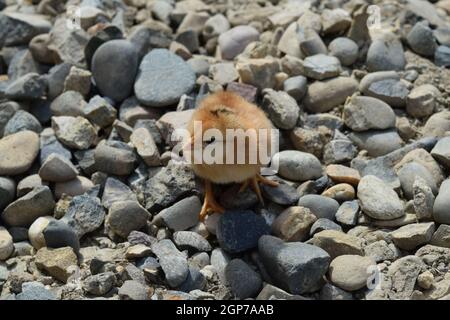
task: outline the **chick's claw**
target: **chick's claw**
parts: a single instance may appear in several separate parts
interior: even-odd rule
[[[203,205],[199,215],[199,219],[200,221],[204,221],[207,216],[208,215],[212,213],[224,213],[225,209],[219,204],[217,202],[214,197],[211,182],[207,181],[205,183],[205,196]]]

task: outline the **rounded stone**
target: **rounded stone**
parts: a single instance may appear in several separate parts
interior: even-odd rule
[[[349,291],[354,291],[365,287],[372,272],[371,268],[376,266],[375,262],[370,258],[357,255],[342,255],[337,257],[331,262],[329,270],[329,276],[332,283],[342,289]]]
[[[334,220],[336,212],[339,208],[339,203],[335,200],[325,196],[310,194],[312,195],[306,195],[300,198],[298,205],[310,209],[313,214],[318,218],[326,218],[330,220]]]
[[[31,166],[39,152],[39,137],[35,132],[29,131],[21,131],[19,132],[0,139],[0,175],[17,175],[26,172]]]
[[[140,65],[134,88],[137,99],[143,104],[147,106],[158,107],[165,107],[177,103],[182,95],[190,92],[194,87],[196,78],[195,73],[191,67],[181,58],[166,49],[154,49],[144,57]]]
[[[358,46],[354,41],[348,38],[344,37],[339,37],[331,41],[328,47],[330,54],[338,58],[343,66],[350,66],[357,60],[359,51]]]
[[[275,167],[278,167],[278,173],[283,177],[290,180],[299,181],[304,181],[318,178],[322,176],[322,167],[320,161],[313,155],[309,153],[298,151],[290,150],[286,150],[278,153],[273,156],[272,163]]]
[[[220,35],[218,41],[221,54],[221,57],[226,60],[231,60],[235,58],[239,53],[243,52],[245,48],[250,42],[257,41],[259,38],[259,33],[254,27],[248,26],[237,26],[225,32]]]
[[[389,185],[373,175],[367,175],[362,178],[358,186],[357,193],[363,212],[374,219],[385,220],[392,220],[401,217],[405,215],[404,206],[403,202],[399,198],[397,194]]]
[[[126,40],[112,40],[103,44],[96,50],[92,60],[92,74],[96,84],[103,96],[109,97],[118,102],[123,100],[131,95],[138,66],[138,53],[134,45],[130,42]]]
[[[371,129],[376,129],[380,130],[395,127],[396,119],[395,113],[388,104],[376,98],[363,96],[355,96],[347,100],[344,108],[343,117],[346,126],[355,131],[365,131]]]
[[[413,199],[413,187],[416,177],[420,177],[425,180],[427,185],[430,187],[434,194],[437,194],[438,188],[435,180],[430,172],[426,167],[419,163],[415,162],[409,162],[401,167],[401,169],[397,172],[404,194],[407,199]]]

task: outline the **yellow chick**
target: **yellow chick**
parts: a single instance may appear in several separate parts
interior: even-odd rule
[[[254,190],[262,204],[263,200],[258,183],[262,183],[274,187],[279,186],[277,182],[264,178],[260,173],[261,167],[268,163],[262,163],[259,151],[264,147],[270,152],[273,127],[263,111],[237,94],[230,92],[221,91],[204,98],[199,106],[195,111],[187,128],[190,135],[190,141],[184,149],[190,151],[191,166],[196,175],[205,180],[205,198],[200,214],[200,220],[204,220],[207,215],[212,212],[224,213],[224,208],[215,200],[211,183],[221,184],[236,183],[243,183],[240,192],[250,185]],[[200,148],[200,154],[204,156],[204,151],[211,150],[222,150],[223,154],[214,152],[210,153],[223,161],[221,162],[208,163],[204,160],[195,162],[196,156],[194,152]],[[240,132],[255,132],[255,140],[248,137],[243,140],[238,137],[239,131],[231,130],[236,136],[227,136],[228,129],[241,129]],[[215,132],[221,133],[220,137],[206,133],[216,128]],[[201,123],[201,130],[196,130],[195,126]],[[234,157],[229,155],[234,153]]]

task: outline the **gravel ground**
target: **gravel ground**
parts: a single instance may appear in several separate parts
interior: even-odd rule
[[[144,300],[179,299],[298,299],[347,300],[400,299],[450,299],[450,1],[280,0],[180,0],[20,0],[0,0],[0,279],[0,300],[57,299],[121,299]],[[187,124],[196,106],[208,94],[223,90],[232,91],[261,107],[280,132],[280,151],[277,155],[279,188],[262,187],[265,206],[260,205],[253,190],[238,193],[239,185],[216,186],[217,197],[227,212],[210,216],[203,222],[198,221],[204,193],[202,184],[189,167],[171,161],[171,133]]]

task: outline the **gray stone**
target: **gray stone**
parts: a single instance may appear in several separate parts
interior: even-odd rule
[[[106,96],[118,102],[123,100],[131,95],[135,78],[137,73],[138,63],[138,53],[136,47],[130,42],[126,40],[112,40],[106,42],[97,49],[92,59],[92,74],[96,84],[103,96]]]
[[[404,215],[405,213],[403,204],[394,190],[387,184],[380,179],[372,175],[366,175],[361,180],[358,186],[358,198],[361,204],[361,208],[364,213],[375,219],[384,220],[390,220],[398,218]]]
[[[203,274],[198,268],[191,266],[189,266],[189,272],[186,279],[177,289],[178,290],[184,292],[190,292],[194,290],[204,290],[207,282],[204,275]]]
[[[116,178],[111,177],[106,180],[102,197],[102,203],[105,208],[109,209],[115,202],[130,201],[137,201],[137,197],[128,186]]]
[[[417,177],[419,177],[426,181],[426,185],[430,188],[434,194],[437,194],[438,188],[436,182],[434,178],[428,169],[422,165],[416,162],[409,162],[401,167],[401,169],[397,172],[400,180],[401,186],[403,190],[404,194],[407,199],[413,199],[414,193],[413,186]]]
[[[440,139],[431,151],[431,154],[437,161],[448,169],[450,169],[450,137],[445,137]]]
[[[42,127],[39,121],[31,114],[27,112],[22,110],[18,110],[9,120],[4,129],[4,137],[18,132],[27,130],[39,133],[42,131]]]
[[[449,67],[450,65],[450,48],[449,46],[441,45],[442,46],[438,46],[435,52],[434,56],[434,60],[436,65],[439,66]]]
[[[341,68],[340,61],[335,57],[322,54],[318,54],[305,58],[303,65],[303,71],[304,75],[310,78],[317,80],[322,80],[335,77],[340,74]]]
[[[43,164],[51,154],[56,154],[71,161],[72,156],[71,152],[66,148],[58,141],[54,132],[51,128],[46,128],[41,132],[40,137],[40,163]]]
[[[113,272],[106,272],[98,274],[89,276],[83,280],[83,285],[82,283],[83,288],[87,293],[98,296],[104,295],[111,290],[115,282],[115,276]]]
[[[305,195],[298,200],[298,205],[304,207],[309,208],[314,215],[319,218],[326,218],[330,220],[334,220],[337,211],[339,207],[339,203],[335,200],[331,198],[319,195],[315,195],[311,194],[312,195]]]
[[[264,197],[273,202],[280,205],[285,206],[292,205],[298,202],[299,196],[295,188],[289,184],[279,181],[279,185],[277,187],[273,187],[266,185],[262,185],[261,188]]]
[[[176,203],[172,206],[165,209],[161,211],[158,215],[163,221],[166,226],[175,231],[180,231],[185,230],[197,224],[199,220],[198,216],[201,209],[201,204],[199,198],[196,196],[191,196],[180,201]]]
[[[279,168],[278,169],[279,174],[284,178],[296,181],[304,181],[312,179],[319,178],[322,174],[322,167],[319,160],[313,155],[305,152],[290,150],[282,151],[274,155],[272,159],[272,164]]]
[[[307,89],[307,81],[306,77],[302,76],[296,76],[286,79],[283,83],[283,90],[287,93],[297,101],[299,101],[303,98],[306,93]]]
[[[450,132],[450,111],[444,110],[443,111],[436,113],[429,117],[422,130],[423,136],[426,137],[445,137],[446,132]]]
[[[329,283],[326,283],[322,288],[320,292],[320,300],[353,300],[353,298],[352,294],[333,285]]]
[[[266,269],[274,280],[277,286],[293,294],[300,294],[314,291],[318,289],[320,281],[327,270],[330,262],[330,256],[322,249],[311,245],[299,242],[289,243],[285,243],[281,240],[272,236],[264,236],[260,238],[258,246],[260,256]]]
[[[328,112],[335,107],[345,102],[345,100],[355,92],[357,91],[358,85],[357,81],[349,77],[338,77],[336,78],[330,79],[323,81],[317,81],[308,86],[308,89],[303,101],[306,108],[309,112],[316,113]]]
[[[382,101],[375,98],[362,96],[354,96],[347,100],[345,106],[344,105],[343,119],[346,125],[354,131],[365,131],[371,129],[376,129],[381,130],[395,127],[396,119],[395,113],[389,105]]]
[[[74,179],[79,173],[75,166],[67,159],[57,154],[53,153],[54,154],[50,154],[42,165],[39,171],[39,175],[42,180],[53,182],[65,182]]]
[[[430,116],[434,112],[436,104],[436,100],[440,95],[439,90],[434,86],[430,84],[425,84],[414,88],[409,94],[407,98],[406,105],[406,111],[414,117],[419,118]]]
[[[393,107],[404,107],[406,103],[409,91],[405,83],[399,80],[393,79],[385,79],[383,80],[375,81],[370,84],[364,92],[367,95],[372,97],[377,98],[385,102],[389,105]]]
[[[262,104],[262,108],[267,112],[271,121],[278,127],[282,129],[292,129],[296,124],[299,116],[300,108],[294,98],[285,92],[281,91],[276,91],[272,89],[264,89],[264,96]]]
[[[83,115],[89,120],[93,123],[98,125],[103,128],[111,125],[117,117],[117,110],[105,99],[97,95],[90,99],[88,104],[84,106],[83,110]]]
[[[30,40],[38,34],[48,33],[53,25],[42,15],[28,13],[10,12],[5,12],[0,15],[0,24],[2,32],[0,34],[0,46],[6,46],[27,45]]]
[[[4,129],[10,118],[11,119],[15,113],[20,107],[18,103],[11,101],[5,101],[7,102],[0,103],[0,137],[4,136],[3,135]]]
[[[145,226],[147,221],[149,217],[149,213],[136,201],[115,201],[110,206],[108,215],[106,221],[106,225],[115,233],[119,235],[120,237],[127,238],[130,233],[135,230],[138,230]]]
[[[73,197],[65,214],[62,220],[74,229],[79,238],[86,234],[95,230],[101,226],[105,218],[105,211],[98,198],[86,194]]]
[[[220,216],[217,227],[216,232],[217,239],[222,249],[230,253],[240,253],[251,249],[257,246],[259,238],[264,235],[270,233],[270,229],[262,216],[257,215],[253,212],[248,210],[237,210],[235,211],[227,211]]]
[[[52,292],[45,288],[45,286],[41,283],[37,281],[33,281],[31,282],[27,282],[22,284],[22,292],[16,295],[16,300],[57,300],[55,295]]]
[[[337,163],[345,163],[350,161],[356,156],[357,152],[356,148],[350,140],[344,139],[336,139],[331,141],[325,145],[323,153],[323,157],[325,164]]]
[[[406,250],[412,250],[421,245],[429,243],[435,230],[435,225],[433,221],[428,223],[421,223],[405,225],[394,231],[391,234],[393,242],[400,248]]]
[[[63,93],[65,79],[68,75],[72,66],[71,64],[67,63],[62,63],[54,66],[50,69],[47,77],[48,81],[48,92],[47,96],[49,100],[53,100]]]
[[[446,46],[450,46],[450,28],[446,26],[443,26],[433,30],[433,34],[437,41],[441,44]]]
[[[387,32],[377,37],[379,38],[373,40],[371,44],[367,53],[367,57],[366,61],[368,68],[371,72],[389,70],[401,70],[405,68],[406,61],[403,48],[401,43],[397,37],[393,33]]]
[[[5,177],[0,177],[0,211],[1,211],[15,199],[16,191],[16,185],[15,181],[9,178]]]
[[[237,80],[239,77],[239,75],[235,68],[233,63],[229,62],[223,62],[225,63],[220,63],[212,64],[209,68],[209,74],[210,76],[213,80],[218,82],[221,86],[227,85],[227,84]]]
[[[210,39],[219,36],[230,29],[230,24],[226,17],[223,14],[219,13],[211,17],[205,22],[202,32],[203,37],[206,39]]]
[[[359,215],[359,204],[357,200],[352,200],[354,201],[346,201],[342,203],[336,213],[336,220],[340,223],[349,226],[355,226],[357,223]]]
[[[434,195],[432,190],[428,184],[426,180],[420,177],[416,177],[413,184],[413,208],[418,220],[423,220],[432,218],[433,212],[433,207],[435,199],[435,195]]]
[[[187,94],[193,89],[195,82],[195,73],[189,65],[179,57],[165,49],[154,49],[144,57],[140,65],[134,88],[138,100],[145,105],[149,106],[158,107],[168,106],[177,102],[183,94]]]
[[[433,35],[433,31],[429,28],[428,24],[425,20],[425,23],[421,22],[417,22],[408,34],[406,38],[408,44],[414,52],[424,56],[433,56],[437,46]]]
[[[339,59],[341,64],[344,66],[350,66],[355,62],[358,57],[359,51],[358,46],[352,39],[343,37],[339,37],[332,40],[328,46],[330,55],[334,56]]]
[[[449,238],[450,232],[450,226],[445,224],[441,224],[433,235],[431,240],[430,243],[431,245],[443,247],[450,248],[450,236]]]
[[[5,95],[8,99],[15,100],[24,100],[37,99],[41,98],[45,95],[47,87],[47,82],[45,78],[36,73],[29,73],[12,82],[6,89]]]
[[[433,216],[435,221],[439,223],[446,224],[450,224],[450,179],[446,179],[441,185],[433,207]]]
[[[71,247],[75,253],[79,253],[80,245],[77,233],[73,229],[63,221],[59,220],[55,220],[51,219],[42,231],[42,234],[45,241],[46,246],[50,248],[54,248]]]
[[[144,195],[146,204],[146,209],[152,213],[157,212],[175,203],[176,201],[193,192],[196,188],[195,176],[191,169],[188,166],[174,163],[171,160],[168,165],[160,170],[157,174],[152,177],[147,181]],[[176,205],[172,206],[166,216],[174,215],[178,217],[183,216],[182,212],[174,213],[180,209],[184,212],[185,216],[189,218],[186,220],[179,218],[184,222],[180,225],[174,222],[172,225],[176,228],[180,227],[184,228],[188,228],[185,221],[190,221],[187,224],[193,223],[194,221],[195,211],[198,214],[201,205],[198,198],[195,205],[191,202],[183,203],[181,207]],[[190,201],[195,201],[191,199]]]
[[[237,259],[232,259],[228,264],[225,269],[225,276],[226,282],[231,288],[232,293],[239,299],[245,299],[249,298],[254,297],[258,294],[262,286],[262,281],[260,275],[256,272],[247,264],[243,260]]]
[[[158,242],[152,245],[152,251],[157,257],[166,277],[168,284],[172,287],[177,287],[185,281],[189,274],[189,270],[186,258],[175,246],[170,240],[166,239]]]
[[[136,156],[132,148],[126,144],[122,142],[116,141],[117,142],[103,140],[96,147],[94,156],[95,160],[95,165],[97,169],[103,172],[110,174],[122,176],[123,175],[129,175],[135,168],[137,160]]]
[[[179,249],[183,250],[188,249],[199,251],[211,251],[212,248],[208,241],[196,232],[188,231],[178,231],[173,234],[173,240]]]
[[[218,42],[220,50],[221,57],[226,60],[231,60],[235,58],[239,53],[241,53],[250,42],[257,41],[259,38],[259,33],[256,29],[251,26],[237,26],[227,31],[222,33],[219,37]]]
[[[147,300],[149,299],[147,290],[143,285],[136,281],[132,280],[128,280],[123,283],[123,284],[119,289],[118,294],[120,299],[123,300]]]
[[[50,189],[46,186],[34,188],[32,191],[8,205],[4,210],[2,214],[2,218],[8,225],[12,226],[25,227],[31,225],[38,217],[42,216],[51,215],[55,206],[55,203]]]
[[[311,227],[310,232],[310,236],[314,236],[314,234],[318,233],[325,230],[331,230],[342,231],[342,227],[331,220],[326,218],[319,218]]]
[[[349,134],[349,138],[361,149],[367,150],[368,154],[373,157],[376,157],[384,155],[401,148],[403,141],[395,129],[389,129],[387,130],[372,130],[361,132],[353,132]]]
[[[384,240],[380,240],[369,244],[364,247],[365,256],[370,257],[376,262],[391,261],[398,259],[401,255],[400,250],[392,243],[388,243]]]

